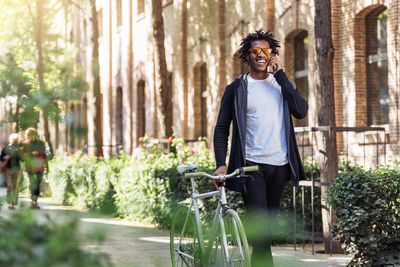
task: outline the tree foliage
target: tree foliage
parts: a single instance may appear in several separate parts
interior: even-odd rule
[[[33,26],[38,18],[35,15],[34,11],[36,7],[34,1],[23,1],[17,6],[13,0],[0,0],[2,8],[0,27],[0,44],[3,49],[0,53],[0,97],[12,96],[17,99],[17,111],[6,118],[6,122],[17,122],[17,130],[22,130],[37,125],[39,118],[39,112],[43,111],[47,118],[56,121],[62,120],[61,115],[62,103],[77,101],[81,98],[81,94],[87,90],[87,83],[81,77],[79,68],[75,66],[73,61],[74,49],[66,38],[56,33],[61,31],[53,26],[59,17],[63,7],[68,4],[64,1],[43,1],[43,15],[42,19],[43,29],[42,47],[43,51],[43,81],[41,82],[36,72],[38,61],[35,34],[35,30]]]

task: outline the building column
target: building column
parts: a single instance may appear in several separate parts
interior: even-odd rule
[[[221,99],[227,82],[226,81],[226,46],[225,25],[225,0],[218,0],[218,28],[219,50],[219,96]]]
[[[267,30],[268,30],[274,33],[275,19],[275,0],[267,0]]]
[[[189,139],[188,124],[188,62],[187,39],[187,12],[188,14],[187,5],[187,0],[182,0],[182,12],[181,27],[182,25],[181,33],[181,37],[182,59],[182,65],[183,87],[184,108],[183,112],[183,139]]]

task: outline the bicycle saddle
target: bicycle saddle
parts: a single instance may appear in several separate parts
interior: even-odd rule
[[[197,165],[195,164],[191,164],[187,165],[179,165],[177,168],[178,173],[182,174],[186,172],[195,170],[197,169]]]

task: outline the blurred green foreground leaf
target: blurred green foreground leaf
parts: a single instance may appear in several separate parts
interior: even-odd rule
[[[33,267],[46,266],[61,266],[65,267],[80,266],[111,266],[107,257],[99,254],[94,255],[87,252],[80,248],[81,241],[77,230],[78,226],[77,219],[63,224],[58,224],[48,217],[40,225],[35,219],[32,212],[28,209],[22,209],[22,210],[11,214],[9,218],[0,217],[0,266],[6,266],[10,267],[19,266]]]

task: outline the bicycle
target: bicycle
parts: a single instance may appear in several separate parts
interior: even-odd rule
[[[242,223],[237,213],[228,206],[224,185],[222,185],[214,191],[198,194],[195,189],[194,177],[206,177],[215,180],[224,180],[239,177],[246,177],[245,172],[258,171],[258,166],[250,166],[237,169],[230,174],[213,176],[204,172],[196,172],[198,167],[194,164],[190,165],[181,165],[177,167],[178,172],[191,180],[192,195],[190,207],[183,205],[178,206],[172,219],[170,235],[170,248],[172,264],[173,267],[184,266],[227,266],[250,267],[250,254],[246,236]],[[208,240],[205,240],[200,222],[200,215],[197,200],[215,196],[219,197],[218,203],[212,224],[210,234]]]

